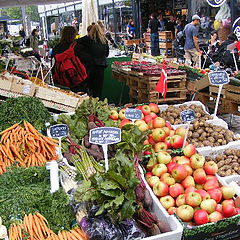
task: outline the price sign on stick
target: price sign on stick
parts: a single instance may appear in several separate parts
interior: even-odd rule
[[[138,109],[128,108],[126,109],[124,115],[125,113],[125,118],[133,121],[133,122],[137,120],[141,120],[142,118],[142,111]]]
[[[181,119],[183,123],[187,122],[188,123],[187,128],[187,130],[185,136],[183,145],[183,149],[184,149],[186,142],[189,130],[190,124],[190,123],[196,119],[195,112],[193,110],[189,109],[190,110],[186,110],[182,112],[181,113]]]
[[[121,142],[121,129],[117,128],[109,127],[101,127],[99,128],[91,129],[89,133],[89,142],[92,144],[101,145],[103,148],[105,163],[105,169],[107,172],[109,168],[108,163],[108,145],[115,144],[119,142]]]
[[[208,74],[210,83],[213,85],[218,85],[219,87],[218,95],[217,98],[214,113],[214,117],[216,117],[219,103],[221,91],[222,91],[223,85],[228,84],[230,82],[229,77],[226,71],[222,70],[220,71],[216,71]]]

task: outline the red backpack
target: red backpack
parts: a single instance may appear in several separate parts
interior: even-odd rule
[[[85,68],[78,58],[78,57],[75,56],[74,49],[76,43],[72,43],[69,48],[69,49],[63,52],[64,53],[56,54],[55,57],[55,67],[53,77],[54,82],[56,82],[63,86],[72,87],[74,87],[84,81],[87,77],[86,69]]]

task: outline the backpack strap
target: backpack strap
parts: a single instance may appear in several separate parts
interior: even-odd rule
[[[70,46],[69,48],[74,49],[75,45],[76,47],[76,42],[73,42]]]

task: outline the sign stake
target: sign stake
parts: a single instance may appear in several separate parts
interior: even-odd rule
[[[105,171],[107,172],[109,170],[108,157],[108,146],[109,145],[106,144],[102,145],[104,155],[105,165]]]
[[[221,93],[222,92],[223,84],[221,84],[220,83],[219,88],[218,94],[215,107],[214,113],[213,117],[214,115],[214,118],[216,118],[218,109],[219,102]]]

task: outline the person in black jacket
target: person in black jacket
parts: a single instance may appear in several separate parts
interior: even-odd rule
[[[107,58],[109,54],[109,49],[107,41],[102,31],[101,27],[97,24],[93,24],[88,27],[87,32],[88,30],[88,35],[76,40],[78,45],[76,46],[78,53],[77,55],[81,55],[81,61],[84,65],[86,67],[88,76],[86,81],[87,81],[88,86],[90,93],[93,97],[97,97],[101,98],[101,94],[103,85],[104,77],[104,70],[107,66]]]
[[[148,27],[151,34],[151,52],[152,56],[156,56],[155,51],[155,45],[157,49],[157,55],[160,55],[159,42],[159,38],[158,29],[160,28],[160,24],[156,17],[156,14],[152,13],[154,14],[151,14],[151,19],[150,19]]]

